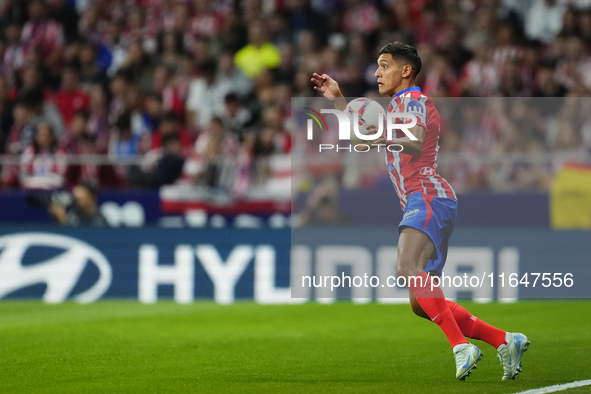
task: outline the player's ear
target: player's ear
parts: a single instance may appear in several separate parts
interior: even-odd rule
[[[405,77],[410,77],[412,73],[412,67],[409,65],[405,65],[402,70],[402,77],[407,78]]]

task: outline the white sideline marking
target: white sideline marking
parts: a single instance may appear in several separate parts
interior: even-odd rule
[[[589,380],[585,380],[577,381],[569,383],[550,386],[540,388],[536,389],[532,389],[520,392],[514,394],[540,394],[551,393],[559,391],[567,390],[567,389],[585,386],[591,385],[591,379]]]

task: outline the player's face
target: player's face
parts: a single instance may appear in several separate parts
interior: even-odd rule
[[[409,66],[404,66],[402,67],[393,59],[391,54],[381,54],[378,59],[378,68],[375,73],[377,80],[379,93],[388,96],[394,96],[402,82],[403,77],[408,70]]]

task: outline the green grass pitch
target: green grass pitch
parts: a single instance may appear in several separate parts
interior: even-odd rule
[[[501,328],[527,333],[532,343],[524,358],[524,371],[515,381],[501,382],[502,370],[493,348],[480,341],[474,341],[485,353],[475,373],[464,382],[456,381],[454,360],[446,338],[435,324],[412,315],[409,305],[352,304],[347,302],[325,305],[316,304],[268,306],[245,302],[224,306],[208,302],[180,305],[168,301],[148,306],[129,301],[122,302],[104,301],[89,305],[66,304],[48,305],[37,302],[4,302],[0,303],[0,393],[367,393],[513,393],[529,389],[591,378],[591,301],[530,301],[513,304],[483,304],[463,303],[472,313]],[[563,393],[590,392],[590,386]]]

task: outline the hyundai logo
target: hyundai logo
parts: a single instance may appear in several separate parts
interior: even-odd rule
[[[79,280],[86,265],[91,262],[98,268],[99,274],[98,280],[90,288],[74,297],[77,301],[84,303],[92,302],[100,298],[106,291],[111,284],[112,272],[110,265],[104,255],[94,247],[84,242],[66,236],[42,233],[22,233],[0,237],[0,298],[5,296],[19,289],[36,284],[43,283],[47,285],[43,298],[44,302],[53,303],[63,302],[71,292]],[[27,250],[32,247],[48,247],[62,249],[64,253],[32,265],[22,265],[22,260]]]

